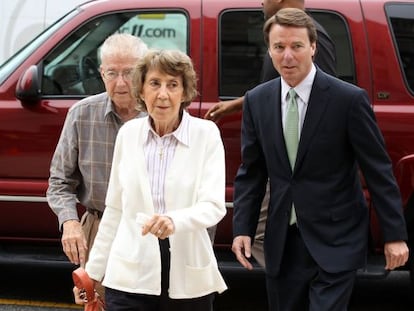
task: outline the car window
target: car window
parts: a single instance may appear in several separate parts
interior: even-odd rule
[[[72,19],[79,13],[79,9],[77,8],[67,13],[65,16],[64,16],[48,27],[40,34],[28,43],[13,55],[1,65],[0,70],[0,84],[7,80],[10,74],[14,72],[24,60],[28,58],[34,51],[40,48],[48,38],[54,34],[65,24]]]
[[[392,33],[394,44],[406,83],[411,92],[414,92],[414,4],[401,4],[388,4],[386,7],[386,12]]]
[[[128,11],[100,16],[88,21],[57,46],[43,61],[42,84],[42,95],[47,96],[84,96],[104,92],[104,86],[99,73],[99,50],[105,39],[113,33],[129,33],[140,37],[150,48],[163,49],[178,49],[188,54],[188,16],[182,12],[146,12]]]
[[[263,55],[267,50],[264,42],[262,28],[264,23],[262,10],[228,10],[223,12],[219,18],[220,31],[219,36],[219,95],[221,99],[227,99],[241,96],[248,90],[260,83],[260,79]],[[337,73],[339,78],[352,83],[356,83],[354,62],[349,31],[344,19],[336,13],[323,11],[311,11],[312,16],[326,29],[334,42],[336,47]]]
[[[223,99],[227,97],[238,97],[243,95],[246,91],[259,83],[263,56],[267,49],[264,43],[262,31],[264,20],[262,10],[229,10],[223,12],[219,17],[219,56],[219,96]]]
[[[344,18],[338,14],[333,12],[319,11],[311,10],[310,12],[313,18],[321,24],[328,33],[335,45],[337,69],[337,77],[351,83],[356,84],[355,64],[352,51],[353,51],[351,43],[350,32]]]

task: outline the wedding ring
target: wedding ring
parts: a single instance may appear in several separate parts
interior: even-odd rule
[[[161,229],[159,229],[157,233],[159,234],[157,235],[161,235],[162,233]]]

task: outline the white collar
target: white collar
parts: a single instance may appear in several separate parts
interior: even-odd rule
[[[298,97],[306,104],[308,103],[314,80],[316,73],[316,68],[314,64],[313,63],[310,71],[306,77],[297,85],[294,88]],[[282,99],[286,99],[288,93],[291,88],[281,76],[281,93]]]

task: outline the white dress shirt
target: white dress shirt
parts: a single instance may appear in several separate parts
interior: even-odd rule
[[[316,72],[316,67],[312,63],[312,67],[309,73],[299,84],[293,88],[296,92],[297,96],[296,100],[298,105],[299,117],[298,128],[299,126],[298,132],[300,137],[302,129],[306,114],[309,99],[312,87]],[[281,99],[282,119],[282,123],[284,129],[285,125],[286,116],[288,101],[288,93],[291,88],[281,76]]]

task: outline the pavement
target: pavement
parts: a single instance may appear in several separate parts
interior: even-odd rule
[[[48,302],[26,300],[4,299],[0,299],[0,311],[76,311],[83,310],[83,307],[75,304]]]

